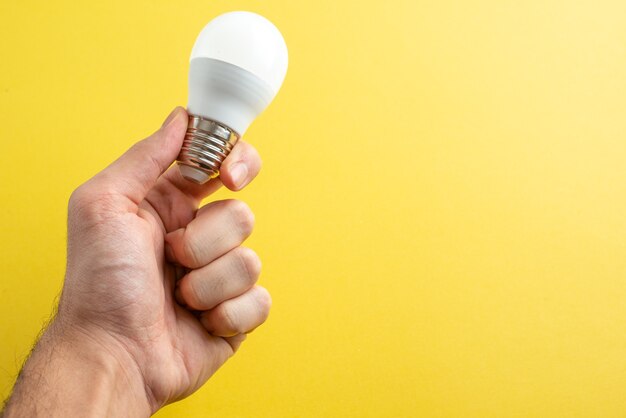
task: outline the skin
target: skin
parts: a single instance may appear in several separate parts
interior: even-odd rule
[[[4,412],[4,417],[149,416],[165,405],[188,396],[204,384],[226,360],[234,354],[249,332],[263,323],[268,316],[271,300],[267,291],[256,284],[260,270],[260,262],[254,251],[240,246],[252,231],[255,216],[243,202],[235,200],[216,201],[199,208],[200,201],[223,185],[232,190],[241,190],[259,173],[261,162],[257,152],[247,143],[240,141],[222,165],[220,177],[200,186],[184,180],[176,167],[170,167],[180,151],[187,125],[187,113],[180,106],[172,112],[158,131],[136,144],[121,157],[76,190],[69,201],[67,271],[57,314],[42,335],[22,370]]]

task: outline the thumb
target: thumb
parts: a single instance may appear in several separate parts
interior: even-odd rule
[[[142,201],[148,192],[154,185],[163,172],[169,167],[179,154],[187,127],[187,112],[181,107],[176,107],[167,118],[160,129],[149,137],[135,144],[125,153],[94,178],[99,184],[106,183],[106,189],[126,197],[137,204]]]

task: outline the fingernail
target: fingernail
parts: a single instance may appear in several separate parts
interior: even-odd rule
[[[232,165],[229,170],[233,181],[236,187],[240,188],[244,186],[247,179],[248,172],[248,168],[246,164],[242,162],[237,162]]]
[[[165,120],[162,125],[162,127],[165,127],[175,119],[177,114],[178,114],[179,109],[178,105],[168,116]]]

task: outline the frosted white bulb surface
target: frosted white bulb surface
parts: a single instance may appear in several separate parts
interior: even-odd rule
[[[188,112],[225,124],[241,136],[252,122],[271,102],[282,85],[287,69],[288,61],[287,47],[282,36],[276,27],[266,18],[251,12],[231,12],[216,17],[203,28],[195,43],[190,58],[189,93]]]
[[[288,51],[284,40],[280,32],[269,20],[255,13],[239,11],[227,13],[217,17],[205,26],[197,38],[191,53],[191,61],[195,58],[211,58],[235,65],[252,73],[269,85],[274,94],[278,92],[286,74],[288,63]]]

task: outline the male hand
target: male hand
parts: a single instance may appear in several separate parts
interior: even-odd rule
[[[187,115],[183,108],[176,108],[156,133],[135,145],[116,161],[76,190],[69,202],[67,274],[56,317],[43,335],[21,373],[5,412],[8,416],[147,416],[167,404],[187,396],[199,388],[237,349],[248,333],[266,320],[271,303],[268,291],[255,285],[260,271],[260,262],[255,252],[240,245],[252,232],[254,217],[248,206],[237,200],[214,201],[198,209],[200,202],[223,184],[231,190],[239,190],[249,183],[260,171],[260,158],[251,145],[240,141],[222,165],[221,176],[203,185],[196,185],[182,178],[177,167],[168,168],[178,155],[187,126]]]

